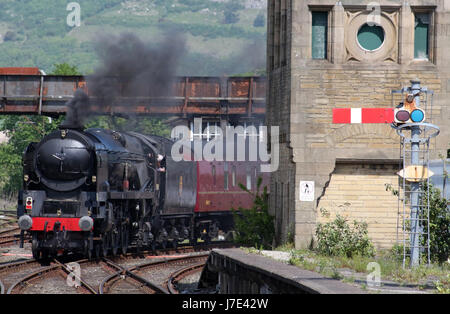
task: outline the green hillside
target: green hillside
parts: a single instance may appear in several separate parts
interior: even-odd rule
[[[109,0],[77,0],[81,8],[81,27],[69,27],[66,22],[69,12],[65,9],[70,0],[0,0],[0,66],[37,66],[47,72],[52,72],[54,63],[68,63],[76,66],[83,73],[92,72],[98,61],[93,45],[99,35],[118,34],[125,32],[134,33],[147,42],[157,45],[166,30],[172,30],[185,35],[187,46],[187,52],[179,67],[179,75],[227,75],[252,71],[265,67],[266,12],[264,0],[149,0],[131,1]]]

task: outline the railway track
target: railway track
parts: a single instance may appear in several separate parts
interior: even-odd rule
[[[11,262],[0,265],[0,282],[1,294],[5,294],[8,288],[18,280],[24,276],[28,275],[32,272],[40,270],[44,268],[40,263],[35,260],[28,260],[24,261],[16,262]]]
[[[11,245],[18,244],[20,240],[20,228],[18,228],[14,227],[14,228],[6,230],[0,231],[0,247],[10,246]],[[31,237],[25,237],[24,242],[29,241],[30,241]]]
[[[179,294],[179,290],[177,286],[180,281],[186,277],[193,274],[201,272],[205,266],[206,260],[195,264],[184,267],[177,271],[171,274],[166,284],[167,286],[167,290],[172,294]]]
[[[11,229],[0,231],[0,247],[11,245],[19,241],[20,229],[18,228],[13,228]]]
[[[99,287],[100,294],[113,293],[117,291],[120,293],[129,293],[133,291],[137,291],[137,293],[168,294],[176,292],[173,279],[179,272],[187,267],[191,268],[195,265],[204,265],[209,253],[169,258],[164,258],[163,260],[146,262],[129,268],[109,260],[105,261],[110,265],[118,269],[117,273],[106,278]]]
[[[7,213],[0,211],[0,216],[5,216],[1,219],[0,220],[0,230],[9,226],[17,225],[17,213],[15,212],[10,212],[8,211]]]
[[[5,236],[11,234],[18,234],[20,233],[20,229],[21,228],[16,227],[9,229],[0,231],[0,236]]]
[[[184,277],[201,271],[212,248],[221,247],[229,247],[231,243],[213,244],[196,247],[190,246],[180,247],[176,249],[169,249],[159,250],[150,255],[150,252],[131,253],[114,257],[106,257],[95,260],[77,259],[72,257],[73,261],[69,262],[59,259],[53,259],[44,264],[34,260],[7,263],[0,265],[0,284],[1,294],[58,294],[162,294],[179,293],[177,289],[177,283]],[[78,272],[74,271],[73,265],[78,265]]]
[[[13,282],[9,287],[6,293],[9,294],[23,294],[30,293],[34,294],[43,292],[47,293],[60,293],[95,294],[97,293],[95,288],[90,285],[82,278],[76,275],[69,266],[56,260],[51,261],[49,266],[43,266],[26,274],[26,275]],[[73,282],[78,282],[78,284],[68,285],[67,280],[68,276],[74,276]],[[76,261],[79,264],[87,263],[87,260]]]

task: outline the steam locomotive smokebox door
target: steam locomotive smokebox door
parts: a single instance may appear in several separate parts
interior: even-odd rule
[[[164,214],[191,213],[193,208],[195,207],[197,190],[197,162],[188,162],[184,161],[176,162],[167,154],[166,161],[166,182],[164,190]]]
[[[88,172],[92,165],[92,161],[90,153],[84,144],[74,139],[65,139],[65,140],[54,138],[45,142],[40,146],[37,157],[38,166],[41,171],[47,178],[55,180],[73,180],[83,178]]]

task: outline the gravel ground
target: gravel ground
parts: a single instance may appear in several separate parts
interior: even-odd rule
[[[20,249],[18,244],[8,247],[0,247],[0,264],[13,261],[19,261],[28,259],[32,259],[31,244],[32,243],[24,243],[24,248]]]
[[[92,264],[85,265],[81,265],[81,278],[92,287],[96,289],[97,289],[103,280],[104,279],[113,273],[114,271],[109,272],[101,265],[96,263],[92,263]]]
[[[38,280],[30,284],[22,293],[25,294],[76,294],[77,290],[73,287],[68,286],[66,281],[66,277],[55,273],[45,277],[42,281]]]
[[[285,262],[287,263],[291,257],[291,256],[289,252],[273,251],[261,251],[261,254],[268,257],[275,259],[279,261]]]
[[[132,284],[133,283],[128,282],[128,280],[123,280],[121,279],[113,284],[108,293],[113,294],[144,294],[144,291],[143,291],[136,286],[137,285],[136,283]]]
[[[200,280],[201,272],[196,273],[185,277],[177,283],[176,287],[178,291],[182,294],[194,294],[205,293],[205,292],[198,289],[197,288],[199,280]]]

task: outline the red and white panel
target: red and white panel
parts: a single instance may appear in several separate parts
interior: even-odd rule
[[[338,108],[333,110],[333,124],[350,124],[373,123],[394,123],[394,108]]]

